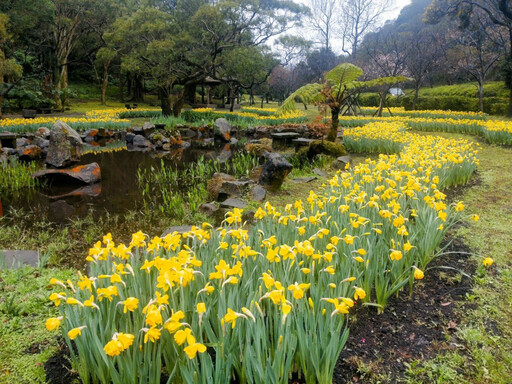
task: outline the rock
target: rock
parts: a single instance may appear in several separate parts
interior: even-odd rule
[[[95,129],[90,129],[85,132],[84,131],[83,137],[85,138],[90,137],[94,138],[99,135],[99,130]]]
[[[302,138],[303,137],[295,139],[294,138],[293,142],[295,145],[295,150],[297,151],[302,147],[309,147],[310,144],[315,141],[314,139]]]
[[[320,140],[315,141],[311,142],[308,151],[308,155],[307,153],[309,159],[313,159],[316,155],[320,154],[324,154],[333,157],[338,157],[346,155],[346,151],[343,144]]]
[[[236,137],[231,137],[230,142],[230,144],[234,145],[238,143],[238,139],[234,138]]]
[[[350,167],[351,159],[349,156],[340,156],[342,157],[338,157],[332,164],[332,168],[337,169],[345,170],[349,165]]]
[[[248,211],[244,211],[242,215],[242,221],[243,223],[254,224],[255,220],[255,211],[251,210],[246,210]]]
[[[253,200],[259,202],[263,201],[265,198],[267,193],[265,189],[259,185],[254,185],[250,190],[250,195]]]
[[[220,163],[224,163],[232,157],[232,152],[230,146],[230,144],[226,144],[218,156],[217,159]]]
[[[45,162],[49,165],[57,168],[61,168],[79,160],[83,143],[78,133],[62,121],[58,120],[53,126],[50,135],[48,153]]]
[[[191,143],[187,141],[182,141],[179,146],[181,149],[185,149],[190,147],[191,145]]]
[[[48,139],[50,136],[51,131],[47,128],[45,127],[41,127],[37,130],[36,135],[37,135],[46,139]]]
[[[16,149],[8,147],[4,147],[3,146],[2,151],[9,156],[17,155],[18,153],[18,151]]]
[[[263,166],[261,174],[259,180],[259,184],[268,187],[272,189],[279,189],[283,182],[286,176],[289,174],[293,167],[281,154],[277,153],[271,153],[266,156],[267,159]]]
[[[295,183],[308,183],[318,179],[315,177],[311,176],[313,177],[308,177],[296,178],[292,180]]]
[[[273,133],[271,134],[272,138],[272,146],[274,149],[283,148],[288,146],[292,144],[293,140],[299,137],[299,133],[293,132],[284,132],[282,133]]]
[[[38,251],[24,250],[0,250],[0,258],[2,265],[0,265],[0,269],[4,267],[9,269],[20,268],[26,265],[35,267],[38,265],[39,255]]]
[[[35,145],[36,145],[42,149],[44,149],[48,148],[50,143],[49,140],[45,139],[41,137],[37,137],[35,140]]]
[[[223,182],[219,191],[218,196],[218,200],[224,200],[229,197],[239,197],[248,190],[249,186],[255,183],[251,180],[235,180],[233,181],[229,180]]]
[[[239,199],[235,198],[228,198],[220,204],[221,208],[226,208],[230,209],[235,208],[243,209],[247,207],[249,205],[243,201]]]
[[[269,132],[269,131],[268,127],[262,126],[258,127],[256,127],[254,134],[254,135],[256,138],[267,137]]]
[[[149,137],[151,133],[153,133],[155,126],[153,123],[149,122],[145,122],[143,125],[142,129],[144,137]]]
[[[176,233],[174,232],[181,234],[188,232],[192,229],[192,226],[188,225],[183,225],[181,226],[173,226],[164,231],[161,237],[164,237],[169,234]]]
[[[40,147],[36,145],[28,145],[24,147],[19,149],[18,150],[18,154],[20,158],[20,159],[31,160],[37,159],[41,157],[42,153],[42,151]]]
[[[317,175],[321,177],[327,178],[325,177],[327,177],[327,173],[326,173],[318,168],[314,168],[316,169],[313,169],[313,172]]]
[[[262,138],[262,139],[246,144],[245,148],[248,153],[252,155],[263,156],[268,152],[272,152],[272,140],[267,138]]]
[[[133,140],[136,135],[134,133],[128,132],[127,132],[125,136],[126,143],[128,144],[132,144],[133,142]]]
[[[219,211],[219,207],[214,203],[204,203],[199,207],[199,211],[204,214],[210,215],[214,215],[215,214]]]
[[[220,119],[216,119],[214,125],[214,129],[215,135],[219,137],[227,142],[229,142],[231,138],[231,126],[229,122],[224,118],[218,118]]]
[[[218,199],[220,190],[225,181],[233,181],[237,180],[233,176],[223,173],[215,173],[212,177],[208,182],[207,184],[207,188],[209,195],[209,199],[212,200],[216,200]]]
[[[32,177],[37,178],[45,178],[52,179],[55,181],[65,181],[67,185],[71,181],[86,184],[93,184],[101,181],[101,169],[97,163],[92,163],[87,165],[78,166],[71,169],[47,169],[39,171],[33,174]]]
[[[151,142],[148,140],[142,135],[135,135],[132,142],[134,147],[144,148],[148,148],[152,146]]]
[[[68,219],[76,214],[76,209],[73,205],[69,204],[64,200],[58,200],[49,204],[49,209],[48,216],[51,221],[58,223],[62,223],[68,220]]]
[[[20,149],[30,144],[30,141],[28,139],[24,138],[17,138],[16,141],[16,148],[19,149]]]

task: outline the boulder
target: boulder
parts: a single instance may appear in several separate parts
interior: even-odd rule
[[[223,173],[215,173],[212,178],[208,181],[207,185],[207,189],[209,194],[209,199],[212,200],[216,200],[218,199],[220,190],[223,184],[227,181],[233,181],[237,180],[233,176]]]
[[[48,139],[50,136],[51,131],[47,128],[45,127],[41,127],[37,130],[36,135],[42,137],[46,139]]]
[[[83,144],[82,140],[77,132],[59,119],[53,126],[50,133],[49,146],[45,163],[56,168],[61,168],[79,160],[81,153],[81,149]]]
[[[260,184],[271,189],[279,189],[283,182],[286,176],[289,174],[293,167],[281,154],[277,153],[271,153],[266,156],[267,160],[263,165],[261,174],[259,180],[259,184]]]
[[[143,134],[145,137],[149,137],[151,133],[155,130],[155,126],[153,123],[149,122],[145,122],[142,128]]]
[[[136,136],[135,134],[131,132],[127,132],[125,135],[125,140],[127,144],[132,144],[133,142],[134,137]]]
[[[228,198],[220,204],[221,208],[233,209],[234,208],[245,209],[248,205],[244,201],[236,198]]]
[[[133,144],[133,146],[141,148],[148,148],[152,146],[151,142],[148,140],[142,135],[135,135],[132,142]]]
[[[183,225],[181,226],[173,226],[169,228],[163,232],[161,237],[164,237],[169,234],[176,233],[182,234],[188,232],[192,229],[192,226],[188,225]]]
[[[326,177],[328,176],[327,173],[326,173],[320,169],[319,168],[315,168],[314,170],[313,168],[313,172],[317,175],[321,177],[327,178]]]
[[[260,202],[264,200],[266,196],[266,192],[265,188],[264,188],[259,185],[254,185],[250,190],[250,194],[251,198],[255,201]]]
[[[312,176],[308,177],[296,178],[292,180],[295,183],[309,183],[315,180],[317,180],[317,177]]]
[[[20,159],[28,160],[32,160],[40,158],[42,154],[42,151],[40,147],[36,145],[28,145],[24,147],[19,149],[18,150],[18,155]]]
[[[333,157],[338,157],[346,155],[346,151],[343,145],[344,144],[321,140],[317,140],[310,143],[307,155],[309,159],[313,159],[316,155],[320,154],[324,154]]]
[[[18,150],[21,149],[26,146],[30,144],[30,142],[27,138],[23,138],[23,137],[21,138],[17,138],[16,141],[16,147]]]
[[[204,203],[199,207],[199,211],[204,214],[211,215],[213,215],[218,212],[219,208],[215,203]]]
[[[69,169],[47,169],[36,172],[31,176],[34,178],[45,178],[54,180],[54,182],[63,181],[68,185],[70,181],[82,184],[93,184],[101,181],[101,169],[97,163],[91,163],[91,164],[79,166]]]
[[[2,265],[0,267],[4,267],[10,269],[21,268],[27,265],[34,267],[38,266],[39,255],[38,251],[24,250],[0,250],[0,258],[2,258]]]
[[[340,156],[342,157],[338,157],[332,164],[332,168],[337,169],[345,170],[349,165],[350,167],[351,159],[349,156]]]
[[[37,137],[35,140],[35,145],[36,145],[42,149],[44,150],[44,149],[48,148],[50,143],[49,140],[45,139],[42,137]]]
[[[272,152],[272,140],[267,138],[261,138],[263,139],[252,141],[254,142],[247,143],[245,147],[246,151],[252,155],[263,156],[268,152]]]
[[[218,196],[218,200],[223,200],[229,197],[238,197],[247,191],[250,185],[255,183],[251,180],[228,180],[223,182],[219,191]]]
[[[216,136],[226,141],[227,142],[229,142],[231,138],[231,126],[229,122],[224,118],[220,118],[215,120],[214,127],[214,131]]]

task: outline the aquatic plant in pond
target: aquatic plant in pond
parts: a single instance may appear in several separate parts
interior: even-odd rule
[[[147,169],[139,169],[137,173],[138,182],[144,196],[145,203],[151,205],[155,204],[161,212],[180,219],[184,218],[188,211],[192,214],[197,213],[200,205],[204,203],[208,194],[206,186],[209,179],[217,172],[223,172],[231,174],[238,178],[248,176],[253,168],[259,164],[259,158],[243,151],[235,153],[229,160],[222,164],[218,160],[210,161],[201,156],[197,162],[191,163],[184,169],[167,166],[162,159],[160,166]]]
[[[40,167],[33,162],[28,162],[26,163],[13,159],[0,161],[0,195],[6,195],[21,191],[21,190],[35,188],[39,183],[36,179],[32,178],[32,174],[37,171]]]

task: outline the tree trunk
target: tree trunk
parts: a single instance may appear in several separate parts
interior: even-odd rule
[[[380,99],[379,103],[379,107],[376,114],[378,117],[382,117],[382,114],[385,103],[385,99],[387,94],[387,90],[383,91],[382,90],[379,94]]]
[[[335,142],[336,140],[339,124],[339,118],[340,108],[338,107],[331,107],[331,119],[332,119],[331,123],[331,127],[328,134],[327,139],[329,141]]]
[[[478,83],[478,90],[479,104],[480,112],[484,112],[483,98],[484,92],[484,84],[483,80],[480,80]]]
[[[3,117],[2,106],[4,100],[4,96],[2,95],[0,95],[0,119],[4,118]]]
[[[175,101],[172,108],[174,117],[179,117],[180,114],[185,103],[185,99],[183,91],[181,91],[179,95]]]
[[[415,86],[415,93],[414,95],[412,109],[415,110],[416,110],[419,97],[419,90],[420,86],[421,85],[417,84]]]
[[[119,101],[122,103],[124,103],[125,99],[125,88],[126,78],[125,74],[121,72],[120,74],[119,85]]]
[[[185,102],[191,105],[195,104],[196,88],[196,84],[186,84],[184,87],[184,94]]]
[[[103,80],[101,92],[101,104],[104,105],[106,104],[106,92],[108,83],[108,79],[109,63],[105,63],[103,67]]]
[[[507,110],[507,117],[512,117],[512,80],[511,83],[509,87],[510,91],[509,96],[509,102]]]
[[[169,95],[162,94],[161,103],[162,115],[167,116],[171,116],[173,113],[171,104],[170,97]]]
[[[133,83],[134,81],[133,88],[133,101],[138,102],[143,102],[144,100],[144,88],[143,79],[142,75],[138,74],[134,74],[136,75],[133,78]]]

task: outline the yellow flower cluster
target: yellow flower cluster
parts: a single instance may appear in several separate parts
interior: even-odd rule
[[[413,115],[418,116],[425,115],[442,117],[441,116],[451,117],[470,118],[483,118],[487,116],[484,112],[461,111],[441,110],[406,110],[402,107],[390,107],[389,110],[386,107],[383,111],[384,113],[391,112],[391,114],[398,116],[402,115],[409,116]],[[362,110],[367,113],[368,112],[373,112],[377,111],[378,107],[363,107]]]
[[[45,125],[52,125],[58,120],[71,125],[83,125],[93,123],[113,123],[124,122],[129,123],[129,120],[113,118],[109,117],[79,118],[73,117],[38,117],[33,119],[17,118],[12,118],[4,119],[0,120],[0,127],[25,126],[32,126],[37,125],[41,126]]]
[[[145,112],[149,111],[154,112],[161,112],[161,108],[138,108],[134,110],[123,108],[112,108],[110,109],[104,109],[87,111],[85,116],[92,118],[106,118],[117,119],[121,113],[130,112]]]
[[[372,302],[382,311],[388,298],[408,283],[423,278],[425,268],[434,256],[443,236],[464,210],[464,203],[448,204],[441,190],[451,185],[466,182],[478,164],[475,146],[466,141],[420,136],[406,131],[397,124],[376,123],[364,127],[345,130],[346,145],[396,147],[400,154],[381,155],[356,166],[349,172],[339,172],[320,190],[311,192],[305,200],[297,200],[279,209],[268,203],[257,209],[255,224],[248,228],[243,223],[243,210],[236,209],[228,213],[222,226],[216,229],[207,223],[183,233],[176,232],[151,238],[141,232],[134,233],[129,244],[115,244],[110,233],[91,248],[88,255],[89,276],[79,275],[76,289],[72,282],[50,281],[58,289],[49,297],[59,308],[62,317],[49,319],[46,328],[55,330],[62,323],[64,338],[74,339],[80,358],[76,360],[83,382],[126,382],[146,376],[158,383],[161,369],[153,363],[164,361],[168,372],[175,372],[174,381],[207,381],[212,372],[224,372],[219,382],[227,382],[234,374],[264,382],[265,372],[272,371],[280,381],[287,381],[293,365],[286,361],[302,361],[300,368],[308,377],[306,382],[330,382],[334,365],[344,342],[339,340],[347,313],[360,302]],[[253,370],[256,357],[261,368]]]
[[[240,111],[231,112],[218,110],[215,110],[211,108],[198,108],[193,110],[193,112],[202,113],[211,113],[221,115],[229,115],[243,117],[247,117],[252,118],[258,120],[270,120],[289,119],[293,119],[305,117],[307,115],[302,111],[297,110],[279,114],[277,110],[271,109],[274,114],[270,115],[261,115],[257,113]]]

